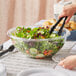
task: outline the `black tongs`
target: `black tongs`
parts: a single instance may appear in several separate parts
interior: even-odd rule
[[[0,56],[2,56],[8,52],[12,52],[15,48],[14,45],[11,45],[9,48],[1,52],[0,51]]]
[[[62,32],[64,26],[67,18],[67,16],[65,17],[61,17],[56,23],[50,30],[49,33],[51,34],[54,30],[56,27],[60,22],[63,18],[65,18],[61,27],[58,32],[59,37],[60,36]]]

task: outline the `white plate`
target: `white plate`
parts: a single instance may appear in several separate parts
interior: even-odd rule
[[[18,74],[17,76],[70,76],[64,72],[61,72],[60,70],[60,72],[54,69],[49,69],[45,68],[43,69],[30,69],[26,71],[26,70],[23,71]]]

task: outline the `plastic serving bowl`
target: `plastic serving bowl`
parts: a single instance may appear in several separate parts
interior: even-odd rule
[[[10,29],[7,33],[8,35],[11,39],[15,47],[20,51],[26,55],[33,58],[45,58],[51,56],[53,56],[55,54],[61,49],[65,42],[67,38],[70,34],[70,32],[66,29],[65,28],[63,29],[64,33],[63,31],[62,36],[56,38],[42,39],[28,39],[16,37],[11,34],[11,33],[16,31],[16,28],[14,28]],[[36,26],[32,27],[30,25],[29,27],[33,28]]]

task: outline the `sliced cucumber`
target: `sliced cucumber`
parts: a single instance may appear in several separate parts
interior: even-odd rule
[[[33,55],[37,55],[38,51],[37,53],[37,49],[33,48],[30,48],[30,53]]]
[[[56,34],[51,34],[50,37],[56,37]]]
[[[39,57],[44,57],[44,55],[42,54],[39,54],[35,56]]]

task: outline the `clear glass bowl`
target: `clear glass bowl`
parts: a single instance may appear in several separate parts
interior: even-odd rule
[[[16,37],[11,34],[11,33],[16,31],[16,28],[14,28],[10,29],[7,33],[8,35],[11,39],[15,47],[20,51],[26,55],[33,58],[41,58],[39,59],[44,58],[51,56],[51,57],[55,54],[61,49],[65,42],[67,38],[70,34],[70,32],[66,29],[64,27],[63,32],[61,36],[56,38],[53,38],[49,39],[51,38],[47,39],[28,39]],[[32,27],[30,25],[29,27],[33,28],[36,26]]]

